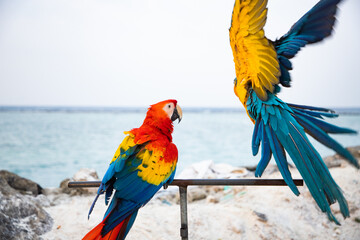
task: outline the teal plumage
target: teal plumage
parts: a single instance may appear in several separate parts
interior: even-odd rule
[[[344,217],[349,217],[349,211],[347,203],[339,187],[335,182],[319,154],[312,145],[306,135],[304,131],[311,132],[316,139],[325,138],[321,141],[330,146],[335,150],[345,157],[353,164],[358,167],[358,163],[350,153],[322,130],[320,126],[325,123],[308,115],[306,120],[300,110],[294,105],[289,106],[274,95],[270,93],[267,101],[263,101],[257,97],[254,91],[251,91],[247,103],[248,115],[255,120],[255,126],[253,136],[252,146],[254,156],[258,153],[260,142],[262,143],[262,155],[259,163],[256,169],[255,176],[260,177],[269,162],[272,154],[284,179],[290,188],[296,195],[300,194],[292,179],[288,166],[285,151],[288,153],[302,176],[316,202],[322,211],[327,213],[329,219],[338,224],[339,223],[332,213],[329,205],[338,201],[339,203],[341,212]],[[325,126],[333,132],[340,133],[353,133],[351,129],[342,128],[326,123]],[[321,118],[322,112],[314,112]],[[307,121],[311,128],[301,122]],[[296,121],[302,117],[302,121]]]
[[[353,165],[359,169],[359,162],[344,148],[328,134],[352,134],[357,132],[350,129],[336,126],[323,121],[325,117],[331,118],[338,117],[333,111],[323,108],[285,103],[277,97],[282,87],[290,87],[291,80],[290,71],[293,67],[290,60],[306,45],[316,43],[331,35],[335,21],[335,16],[340,0],[321,0],[291,27],[289,31],[279,39],[272,41],[266,38],[263,29],[267,15],[267,0],[235,0],[230,30],[230,43],[233,52],[236,74],[234,85],[234,92],[244,106],[250,118],[255,123],[252,139],[252,149],[253,155],[257,155],[261,144],[261,157],[255,172],[255,177],[260,177],[273,157],[286,183],[296,195],[300,194],[294,183],[288,166],[287,153],[291,158],[304,180],[316,202],[322,211],[327,213],[328,217],[337,224],[340,224],[331,211],[330,205],[336,202],[339,203],[341,213],[345,218],[349,216],[348,206],[340,188],[335,182],[319,154],[309,141],[306,133],[324,145],[332,149],[349,161]]]

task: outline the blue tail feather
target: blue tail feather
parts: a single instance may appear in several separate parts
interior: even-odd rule
[[[297,105],[302,107],[293,107],[296,105],[290,105],[290,108],[273,94],[269,94],[269,98],[265,102],[259,99],[253,91],[250,91],[247,107],[249,115],[255,120],[255,127],[253,135],[253,154],[258,153],[258,149],[261,141],[262,155],[255,173],[256,176],[261,176],[271,157],[272,154],[285,181],[296,195],[300,194],[293,181],[289,169],[285,151],[288,153],[302,176],[314,199],[322,211],[327,213],[328,217],[337,224],[339,223],[331,211],[330,205],[336,202],[339,203],[341,213],[345,218],[349,216],[349,211],[347,203],[340,188],[335,182],[320,155],[312,145],[306,136],[305,131],[311,135],[316,135],[319,141],[330,146],[336,150],[344,154],[344,148],[326,134],[323,128],[331,131],[348,132],[348,130],[325,124],[318,118],[326,114],[335,115],[328,110],[312,107]],[[316,111],[315,115],[307,114],[307,111],[311,112]],[[267,107],[270,104],[272,108]],[[266,111],[273,108],[274,110]]]
[[[281,144],[278,140],[276,136],[274,131],[272,130],[270,126],[265,126],[266,134],[269,140],[270,146],[272,150],[275,160],[280,171],[285,181],[290,188],[294,193],[295,195],[299,195],[300,193],[293,181],[292,178],[291,174],[288,167],[288,164],[284,150]]]
[[[358,133],[354,130],[347,128],[340,127],[326,122],[309,115],[304,112],[300,111],[296,109],[293,109],[294,113],[297,113],[293,115],[300,115],[304,117],[307,120],[313,123],[322,130],[327,133],[340,134],[348,133],[350,134],[354,134]]]
[[[271,159],[272,154],[269,141],[265,133],[265,128],[264,130],[263,124],[260,124],[261,128],[261,130],[259,130],[259,136],[261,136],[261,140],[259,137],[259,141],[262,141],[262,149],[261,158],[257,166],[255,173],[255,177],[261,177],[262,174],[269,163]]]
[[[129,216],[138,211],[138,210],[141,206],[138,205],[138,203],[123,199],[113,198],[111,203],[104,216],[104,220],[106,217],[106,221],[102,231],[103,236],[104,235],[115,227],[119,224]]]
[[[350,152],[348,151],[332,138],[324,131],[317,125],[316,124],[316,118],[314,122],[313,119],[309,118],[306,119],[304,116],[294,114],[293,116],[302,127],[304,127],[306,132],[318,141],[324,145],[332,149],[349,161],[352,164],[358,168],[359,168],[359,165],[356,159],[352,156]]]
[[[314,162],[321,159],[313,158],[311,150],[307,145],[302,138],[300,133],[294,128],[290,129],[290,135],[292,143],[293,144],[285,146],[287,151],[291,157],[294,163],[298,169],[316,202],[322,211],[327,213],[329,219],[334,221],[336,224],[340,224],[333,215],[329,206],[332,202],[328,202],[328,198],[326,192],[327,187],[327,182],[321,179],[322,171],[324,169],[318,169]],[[340,196],[339,199],[343,199]]]
[[[326,113],[333,114],[335,118],[336,117],[339,116],[334,112],[336,111],[326,108],[319,107],[304,105],[300,105],[296,104],[286,103],[289,107],[293,109],[308,110],[314,111],[320,113],[322,112],[324,114]]]
[[[294,123],[291,133],[292,136],[296,136],[295,144],[299,147],[298,151],[306,154],[300,154],[304,157],[307,163],[306,164],[310,170],[312,179],[313,179],[315,184],[319,183],[319,189],[313,187],[308,189],[314,191],[320,190],[320,198],[315,198],[316,201],[322,203],[320,204],[324,207],[320,209],[324,212],[326,212],[332,216],[334,221],[339,224],[331,213],[330,209],[328,205],[336,202],[336,199],[339,203],[340,209],[344,217],[349,217],[349,212],[347,203],[339,187],[331,176],[329,171],[319,154],[311,144],[305,135],[305,133],[299,131],[298,127]]]
[[[124,238],[126,237],[132,226],[133,225],[136,218],[137,217],[138,209],[137,210],[133,212],[129,220],[125,231]]]
[[[252,153],[254,156],[257,155],[258,152],[261,139],[260,138],[260,130],[259,128],[263,125],[260,125],[260,121],[258,118],[255,123],[255,125],[253,133],[252,142]]]

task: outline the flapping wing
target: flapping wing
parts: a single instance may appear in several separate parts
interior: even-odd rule
[[[310,10],[293,25],[289,32],[279,39],[275,41],[275,46],[280,64],[281,72],[280,83],[284,86],[289,87],[291,79],[288,71],[292,69],[292,65],[289,59],[293,58],[301,48],[307,44],[316,43],[331,35],[335,21],[335,15],[337,11],[337,5],[341,0],[321,0]]]
[[[267,91],[274,92],[274,85],[279,84],[280,70],[276,52],[272,44],[264,35],[263,27],[265,24],[267,16],[267,0],[245,1],[247,0],[236,0],[235,2],[230,30],[230,42],[232,49],[234,58],[237,81],[250,81],[253,89],[260,99],[265,100],[267,99]]]

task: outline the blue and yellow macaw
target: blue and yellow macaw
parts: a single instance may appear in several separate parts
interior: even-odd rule
[[[127,134],[115,153],[113,158],[98,190],[98,193],[90,209],[89,217],[99,195],[105,193],[105,202],[107,206],[114,189],[115,191],[110,204],[105,214],[103,221],[88,233],[83,239],[86,240],[119,240],[124,239],[132,226],[137,215],[139,208],[145,205],[164,184],[168,184],[172,182],[174,178],[178,156],[178,151],[176,146],[172,142],[173,122],[177,119],[180,121],[182,117],[182,111],[176,100],[166,100],[153,105],[149,109],[143,123],[140,127],[124,133]]]
[[[292,179],[285,153],[288,153],[304,180],[316,202],[322,211],[327,213],[329,219],[340,224],[331,212],[330,205],[338,201],[343,218],[349,217],[349,208],[341,190],[334,180],[319,154],[310,142],[305,133],[310,135],[322,144],[333,149],[359,169],[359,163],[350,153],[331,137],[327,133],[356,133],[353,130],[332,125],[320,119],[324,117],[336,117],[337,115],[331,110],[316,107],[288,104],[279,99],[276,94],[280,91],[280,86],[289,87],[291,80],[289,72],[292,68],[290,60],[305,45],[319,42],[332,33],[337,7],[340,0],[321,0],[309,11],[292,26],[289,32],[274,42],[265,37],[263,28],[267,17],[267,0],[236,0],[233,11],[231,26],[229,30],[231,45],[235,62],[236,78],[234,82],[234,92],[244,106],[248,115],[255,125],[253,133],[252,144],[253,155],[257,155],[261,142],[261,158],[256,169],[255,176],[260,177],[273,155],[279,169],[287,184],[296,195],[300,194]]]

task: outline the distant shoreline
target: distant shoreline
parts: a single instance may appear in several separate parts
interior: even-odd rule
[[[101,106],[97,107],[89,106],[90,107],[82,106],[0,106],[0,112],[56,112],[75,113],[79,112],[104,113],[140,113],[146,111],[147,107],[105,107]],[[206,112],[213,113],[244,113],[245,111],[240,105],[237,109],[237,107],[184,107],[183,110],[184,112],[197,113],[202,113]],[[360,107],[336,107],[332,108],[328,108],[333,110],[337,113],[343,115],[360,115]]]

